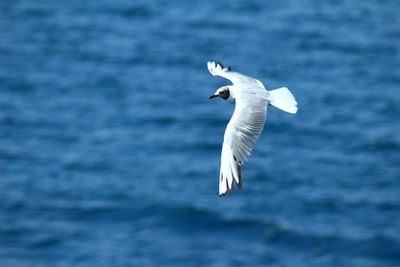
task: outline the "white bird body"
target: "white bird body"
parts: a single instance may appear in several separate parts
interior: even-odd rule
[[[219,181],[219,194],[223,195],[233,190],[234,181],[240,189],[242,185],[242,179],[240,167],[249,157],[256,142],[264,127],[268,104],[273,105],[285,111],[293,114],[297,112],[297,103],[294,97],[286,87],[281,88],[271,91],[267,91],[263,84],[257,79],[236,72],[232,72],[229,68],[224,68],[222,64],[214,61],[208,61],[208,69],[213,76],[220,76],[230,80],[234,84],[219,88],[210,98],[219,96],[231,103],[235,103],[235,109],[225,131],[221,155],[221,163]]]

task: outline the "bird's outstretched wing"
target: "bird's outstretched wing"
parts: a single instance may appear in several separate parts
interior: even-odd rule
[[[266,113],[268,102],[263,98],[255,98],[250,95],[244,95],[236,99],[236,103],[235,110],[229,123],[225,131],[221,155],[221,163],[219,181],[219,194],[222,195],[233,190],[234,180],[240,189],[242,185],[242,179],[240,167],[250,155],[254,145],[255,144],[263,129],[266,118]]]
[[[235,85],[247,87],[250,86],[262,87],[261,88],[265,89],[265,88],[262,82],[252,77],[244,75],[240,73],[232,71],[230,67],[224,67],[221,62],[213,61],[208,61],[207,66],[210,73],[214,76],[219,76],[225,78],[229,80]]]
[[[267,93],[264,86],[259,80],[242,74],[237,72],[232,72],[230,68],[226,68],[220,63],[213,61],[208,61],[208,69],[213,76],[220,76],[230,80],[233,84],[235,88],[235,110],[229,123],[225,131],[224,139],[221,156],[221,164],[219,180],[219,194],[222,195],[233,190],[234,181],[240,189],[242,185],[242,178],[240,168],[244,161],[250,156],[252,149],[263,129],[265,123],[267,106],[268,106]]]

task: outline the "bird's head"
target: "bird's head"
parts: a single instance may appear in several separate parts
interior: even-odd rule
[[[208,98],[211,99],[216,97],[220,97],[224,99],[225,100],[227,100],[230,96],[230,91],[228,86],[225,86],[218,88],[216,92]]]

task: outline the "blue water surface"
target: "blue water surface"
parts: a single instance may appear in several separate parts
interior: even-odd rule
[[[129,1],[81,1],[20,0],[0,2],[0,267],[41,266],[309,266],[400,267],[400,2],[393,0],[349,1],[257,1],[167,1],[163,0]],[[249,161],[243,167],[244,189],[222,198],[218,197],[219,156],[225,128],[234,107],[220,99],[210,101],[207,96],[229,81],[210,76],[206,67],[208,59],[214,59],[263,81],[267,88],[289,87],[299,102],[299,112],[295,116],[270,107],[266,126]]]

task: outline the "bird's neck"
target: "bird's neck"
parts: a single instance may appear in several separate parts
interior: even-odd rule
[[[234,90],[233,86],[227,86],[229,89],[229,97],[226,99],[225,100],[230,103],[235,104],[235,88]]]

